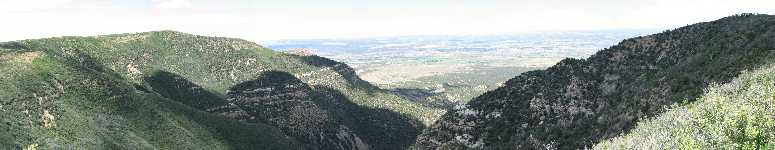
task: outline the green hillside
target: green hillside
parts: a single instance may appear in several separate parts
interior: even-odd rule
[[[598,149],[772,149],[775,144],[775,69],[775,31],[775,15],[742,14],[679,28],[657,34],[628,39],[584,59],[566,59],[547,69],[526,72],[506,82],[503,86],[474,98],[465,105],[455,105],[451,112],[444,114],[448,103],[426,103],[410,100],[361,80],[349,66],[323,57],[276,52],[251,42],[239,39],[200,36],[172,31],[164,31],[85,37],[63,37],[5,42],[0,43],[0,149],[322,149],[579,149],[591,147]]]
[[[0,96],[1,104],[0,131],[4,148],[22,147],[59,148],[116,149],[134,148],[145,149],[219,149],[264,147],[270,149],[281,149],[292,148],[296,145],[294,140],[286,137],[276,128],[262,124],[244,124],[198,110],[155,94],[141,91],[115,73],[94,62],[84,55],[60,56],[39,51],[3,49],[2,62],[2,76],[0,84]]]
[[[627,134],[603,142],[595,146],[595,149],[771,149],[775,148],[775,109],[775,66],[770,65],[770,67],[747,73],[743,73],[740,77],[727,84],[711,86],[697,101],[681,106],[675,106],[668,111],[656,117],[639,122],[637,126]]]
[[[298,127],[260,118],[258,114],[249,110],[251,106],[226,100],[229,90],[240,84],[263,79],[266,72],[281,72],[299,80],[310,87],[309,92],[336,96],[315,99],[341,102],[341,105],[313,104],[328,112],[333,123],[349,130],[362,139],[361,144],[374,149],[393,149],[407,147],[424,126],[434,121],[443,111],[418,104],[377,88],[358,78],[348,66],[325,58],[314,56],[299,56],[276,52],[262,47],[254,43],[238,39],[199,36],[171,31],[153,32],[86,37],[62,37],[0,43],[0,90],[0,132],[8,132],[1,137],[5,147],[27,147],[36,145],[41,148],[60,148],[72,146],[78,147],[142,149],[154,148],[167,149],[328,149],[318,144],[309,143],[309,137],[294,136]],[[326,134],[339,130],[321,130],[311,134]]]
[[[665,107],[684,101],[692,102],[701,96],[704,89],[713,83],[726,83],[738,76],[741,71],[754,69],[774,59],[775,54],[775,15],[740,14],[709,22],[698,23],[657,34],[627,39],[618,44],[602,50],[586,59],[566,59],[547,69],[527,72],[507,81],[504,86],[481,95],[445,114],[441,119],[424,131],[417,139],[417,147],[423,149],[462,149],[466,148],[487,149],[578,149],[592,146],[599,141],[612,138],[630,130],[640,118],[653,116],[663,112]]]

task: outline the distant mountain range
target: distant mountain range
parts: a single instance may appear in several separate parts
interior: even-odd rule
[[[585,58],[600,49],[609,46],[622,39],[642,35],[659,32],[660,30],[652,29],[644,30],[610,30],[575,32],[556,32],[490,35],[448,35],[426,36],[405,36],[347,39],[315,39],[281,40],[261,42],[266,46],[275,50],[284,51],[306,49],[317,55],[348,63],[357,69],[371,65],[377,65],[383,63],[424,63],[416,62],[417,58],[428,57],[443,57],[461,63],[480,63],[491,67],[506,65],[521,66],[513,59],[540,58]],[[465,58],[447,58],[459,55]],[[497,54],[501,57],[491,57]]]

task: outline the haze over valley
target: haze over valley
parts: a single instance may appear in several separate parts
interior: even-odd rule
[[[43,150],[74,149],[119,150],[475,150],[523,149],[560,150],[593,149],[597,150],[734,149],[748,150],[775,149],[775,0],[649,0],[627,1],[603,0],[260,0],[0,0],[0,123],[0,150]]]
[[[661,31],[657,29],[643,29],[641,30],[623,30],[531,33],[496,35],[456,35],[379,37],[371,38],[284,40],[262,42],[264,46],[277,50],[292,53],[304,53],[317,55],[343,62],[353,67],[361,78],[384,89],[388,89],[413,100],[426,101],[449,108],[456,103],[466,102],[475,96],[498,87],[505,81],[526,71],[546,68],[565,58],[585,58],[601,49],[609,47],[626,38],[640,36]]]

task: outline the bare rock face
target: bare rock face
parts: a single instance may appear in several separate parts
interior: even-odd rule
[[[587,59],[567,59],[545,70],[527,72],[506,82],[504,86],[475,98],[467,104],[449,112],[417,138],[416,147],[423,149],[583,149],[603,139],[614,137],[632,128],[639,118],[649,117],[659,113],[666,106],[685,100],[692,101],[710,84],[727,82],[737,76],[741,71],[752,69],[765,63],[775,57],[775,16],[745,14],[724,18],[720,20],[692,25],[658,34],[624,40],[619,44],[603,50]]]
[[[287,134],[307,144],[309,148],[318,149],[370,149],[369,145],[365,143],[349,128],[341,123],[342,122],[327,110],[319,106],[310,94],[314,94],[313,90],[306,84],[292,75],[284,72],[270,72],[263,73],[257,80],[245,82],[232,87],[227,93],[226,99],[230,106],[235,106],[246,112],[249,117],[241,117],[238,115],[233,118],[247,122],[263,122],[277,127]]]

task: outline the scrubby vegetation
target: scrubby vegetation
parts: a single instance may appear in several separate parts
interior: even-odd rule
[[[753,72],[745,73],[733,81],[727,84],[711,86],[704,95],[694,102],[681,106],[675,106],[670,110],[654,118],[639,122],[637,126],[627,134],[603,142],[595,146],[595,149],[771,149],[775,148],[775,65]]]
[[[511,79],[501,87],[475,98],[465,105],[457,105],[418,137],[418,133],[437,118],[450,106],[408,100],[361,80],[349,66],[323,57],[280,53],[240,39],[199,36],[171,31],[166,31],[87,37],[63,37],[0,43],[0,149],[340,149],[404,149],[408,148],[435,149],[576,149],[589,147],[602,140],[597,149],[771,149],[775,143],[775,113],[773,106],[775,99],[775,66],[739,76],[742,71],[758,68],[775,60],[775,16],[744,14],[680,28],[658,34],[625,40],[586,59],[566,59],[545,70],[530,71]],[[647,120],[633,129],[640,118]],[[651,118],[670,107],[667,113]]]
[[[104,68],[84,55],[57,56],[52,54],[35,51],[7,49],[1,56],[0,97],[0,134],[3,139],[0,145],[1,149],[35,148],[52,149],[171,149],[249,149],[256,148],[279,149],[300,149],[294,140],[286,137],[274,127],[261,124],[245,124],[216,115],[203,112],[155,94],[138,90],[130,83],[111,71]]]
[[[586,59],[566,59],[545,70],[526,72],[506,82],[504,86],[484,94],[446,114],[419,137],[417,141],[418,147],[425,149],[441,148],[524,149],[578,149],[592,146],[599,141],[614,137],[630,130],[639,118],[650,117],[663,112],[665,107],[684,101],[692,102],[698,98],[711,83],[725,83],[738,76],[741,71],[753,69],[767,63],[775,57],[775,16],[767,15],[743,14],[724,18],[715,21],[699,23],[652,35],[627,39],[618,44],[602,50]]]

